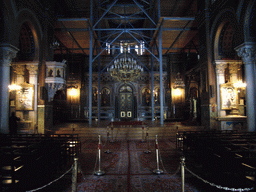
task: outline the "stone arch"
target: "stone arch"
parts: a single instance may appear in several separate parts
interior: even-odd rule
[[[236,19],[234,10],[230,9],[225,9],[218,15],[214,21],[212,26],[211,31],[210,39],[212,39],[212,43],[213,59],[216,60],[227,59],[228,56],[228,59],[233,58],[231,59],[237,58],[237,53],[236,55],[235,47],[239,45],[243,42],[243,36],[241,36],[241,29],[238,24],[237,19]],[[230,52],[225,53],[223,52],[223,48],[221,42],[223,42],[224,34],[226,32],[227,28],[232,28],[233,32],[233,35],[231,43],[231,47]]]
[[[130,83],[119,83],[116,87],[115,91],[116,97],[118,95],[120,88],[124,86],[125,85],[127,85],[131,87],[134,94],[137,94],[137,90],[134,85],[135,84],[128,82]]]
[[[40,25],[40,23],[37,19],[35,14],[29,10],[27,9],[22,9],[24,10],[20,10],[17,15],[17,27],[16,31],[15,44],[18,45],[19,45],[19,39],[20,31],[21,29],[24,24],[28,26],[31,30],[33,36],[35,49],[34,54],[33,61],[39,61],[40,50],[42,35],[42,29]]]
[[[245,42],[251,42],[251,41],[255,42],[256,38],[256,26],[255,21],[256,23],[256,17],[254,16],[255,10],[255,1],[251,0],[248,4],[245,15],[244,21],[244,34]]]
[[[2,21],[1,23],[0,21],[0,29],[1,27],[0,34],[0,42],[4,43],[8,43],[16,47],[17,47],[17,44],[15,44],[15,35],[18,35],[13,32],[16,29],[15,14],[16,11],[14,6],[13,5],[12,1],[4,1],[2,9],[0,9],[0,17]]]

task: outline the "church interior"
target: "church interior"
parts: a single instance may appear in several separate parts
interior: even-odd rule
[[[120,191],[254,191],[256,170],[256,127],[256,83],[255,79],[256,35],[255,0],[110,0],[22,0],[3,0],[0,4],[0,115],[0,170],[1,191],[25,191]]]

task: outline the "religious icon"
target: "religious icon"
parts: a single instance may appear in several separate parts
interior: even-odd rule
[[[104,88],[102,91],[101,96],[101,106],[110,106],[110,90],[108,88]]]
[[[148,88],[144,88],[142,91],[142,105],[145,106],[149,106],[151,102],[151,97],[150,90]]]
[[[53,77],[53,71],[50,67],[50,69],[48,69],[48,77]]]
[[[20,86],[22,87],[18,92],[17,90],[16,97],[16,110],[33,110],[34,104],[34,85],[26,83],[25,83]]]
[[[236,109],[237,109],[238,100],[237,98],[238,96],[236,88],[233,86],[232,85],[232,84],[227,83],[225,84],[220,85],[221,95],[221,109],[227,110]]]
[[[61,71],[62,70],[58,69],[56,71],[56,77],[61,77]]]

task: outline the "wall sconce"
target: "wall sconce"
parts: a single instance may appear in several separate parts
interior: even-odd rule
[[[239,81],[237,82],[232,85],[236,88],[246,88],[247,84],[246,86],[246,83],[241,82],[243,81]]]
[[[173,92],[174,95],[177,96],[181,96],[182,94],[182,92],[180,88],[175,88]]]
[[[16,84],[12,84],[8,86],[10,93],[12,91],[16,91],[21,89],[21,86]]]
[[[174,90],[173,89],[173,94],[176,96],[181,96],[182,94],[182,90],[180,90],[185,88],[185,85],[181,77],[180,73],[177,73],[176,79],[173,86]]]
[[[78,91],[77,88],[73,88],[73,86],[69,91],[69,95],[72,96],[77,96],[78,95]]]

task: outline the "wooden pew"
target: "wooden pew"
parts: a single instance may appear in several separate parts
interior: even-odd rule
[[[46,184],[46,180],[49,183],[53,177],[57,171],[63,169],[67,163],[73,160],[74,156],[79,155],[81,148],[81,144],[78,135],[45,135],[25,134],[15,135],[16,136],[4,135],[0,136],[0,152],[1,184],[1,189],[3,189],[2,187],[13,189],[15,190],[19,188],[27,190],[42,186],[42,184]],[[26,181],[30,181],[29,183]]]

